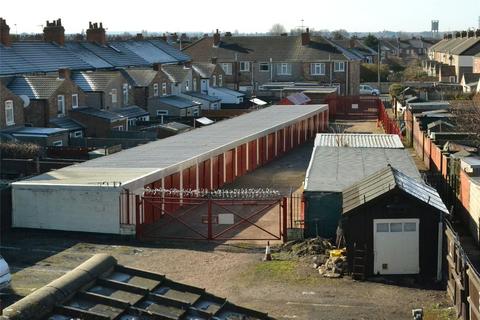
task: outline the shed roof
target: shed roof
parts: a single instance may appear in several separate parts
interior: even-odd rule
[[[76,109],[72,110],[72,112],[76,112],[95,117],[107,120],[111,122],[119,120],[126,118],[125,117],[119,114],[112,112],[104,110],[102,110],[90,107],[81,107]]]
[[[388,148],[403,149],[404,145],[401,141],[399,136],[394,134],[361,134],[355,133],[341,134],[321,133],[316,135],[315,141],[314,145],[324,147],[345,147],[368,148]]]
[[[33,136],[46,137],[54,135],[61,134],[68,132],[68,130],[60,128],[54,128],[34,127],[23,127],[19,128],[16,128],[10,131],[9,129],[8,133],[14,136]]]
[[[376,198],[396,188],[398,188],[413,197],[445,213],[449,213],[445,205],[436,190],[423,182],[412,178],[391,166],[386,167],[366,177],[360,181],[348,187],[342,192],[343,200],[343,214],[347,213],[355,208]]]
[[[205,100],[211,102],[216,102],[221,101],[221,99],[217,97],[212,96],[205,94],[197,92],[185,92],[184,94],[189,96]]]
[[[132,105],[130,106],[113,109],[111,111],[120,115],[123,117],[130,118],[128,119],[133,118],[147,116],[149,115],[149,112],[136,105]]]
[[[152,101],[157,101],[160,103],[168,105],[173,107],[182,109],[201,105],[201,103],[193,101],[192,99],[188,99],[180,96],[174,95],[169,95],[171,96],[156,97],[149,100]]]
[[[77,121],[72,119],[69,117],[58,117],[50,119],[49,123],[55,127],[71,130],[81,130],[85,128],[85,126]]]
[[[214,87],[210,89],[214,90],[212,91],[217,91],[221,92],[225,94],[231,95],[237,97],[244,97],[245,95],[244,93],[227,88],[223,87]]]
[[[331,147],[323,147],[315,146],[306,175],[305,182],[305,191],[314,192],[340,192],[349,186],[385,167],[389,164],[407,174],[415,179],[421,180],[420,175],[412,159],[407,151],[403,149],[373,148]]]
[[[103,157],[49,172],[17,183],[17,185],[69,185],[98,186],[101,181],[120,181],[124,184],[133,183],[132,187],[142,187],[147,184],[177,171],[181,168],[185,168],[220,154],[237,146],[296,122],[328,109],[327,105],[305,105],[296,107],[286,106],[273,106],[222,121],[177,135]]]
[[[241,319],[264,320],[271,319],[268,314],[237,306],[200,288],[187,285],[169,279],[163,275],[120,265],[114,257],[104,254],[97,254],[76,268],[5,309],[1,315],[7,320],[74,319],[140,319],[144,320],[163,319]]]

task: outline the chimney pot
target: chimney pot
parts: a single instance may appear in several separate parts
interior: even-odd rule
[[[102,23],[100,23],[100,27],[99,29],[98,24],[96,21],[94,24],[90,23],[90,27],[87,31],[87,41],[90,42],[98,43],[101,45],[105,45],[107,41],[106,40],[106,33]]]
[[[61,25],[61,21],[62,20],[58,19],[56,20],[52,20],[52,22],[47,21],[46,26],[43,30],[44,34],[44,40],[47,42],[54,42],[60,45],[61,46],[63,46],[65,41],[65,31],[64,27]]]
[[[153,66],[153,70],[156,71],[161,71],[161,63],[154,63]]]

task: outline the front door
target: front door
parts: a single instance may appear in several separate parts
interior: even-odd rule
[[[373,222],[374,226],[373,230],[374,234],[374,274],[382,274],[386,275],[393,274],[419,274],[419,219],[375,219]]]

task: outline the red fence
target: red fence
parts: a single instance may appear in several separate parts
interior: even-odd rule
[[[374,120],[378,119],[379,103],[381,102],[378,98],[370,96],[337,96],[325,99],[329,106],[330,119],[355,120],[367,120],[369,119]]]
[[[378,120],[379,124],[381,124],[386,133],[391,134],[396,134],[400,136],[401,136],[401,130],[398,125],[398,123],[390,118],[382,101],[379,100],[378,105],[379,103],[378,112]]]

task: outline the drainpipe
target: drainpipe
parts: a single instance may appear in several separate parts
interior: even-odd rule
[[[273,82],[273,64],[272,60],[273,61],[271,57],[270,60],[270,82]]]
[[[444,215],[442,212],[440,215],[440,220],[438,224],[438,238],[437,267],[437,272],[436,279],[439,283],[442,279],[442,271],[443,251],[443,223]]]

